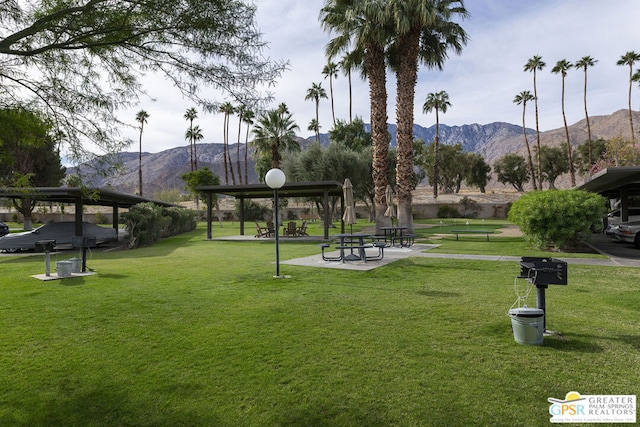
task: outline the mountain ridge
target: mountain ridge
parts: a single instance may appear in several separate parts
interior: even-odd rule
[[[475,123],[456,126],[440,124],[439,135],[441,143],[448,144],[462,143],[463,151],[481,154],[490,165],[505,154],[526,152],[522,126],[501,122],[494,122],[483,125]],[[143,194],[148,195],[164,190],[183,190],[185,185],[180,176],[189,171],[190,149],[187,145],[172,148],[156,153],[142,152]],[[86,185],[100,188],[105,187],[128,193],[136,193],[138,189],[138,162],[139,152],[116,153],[125,171],[122,175],[91,179]],[[608,139],[629,134],[629,115],[627,109],[621,109],[611,114],[590,117],[592,139],[602,138]],[[219,177],[224,185],[224,167],[223,143],[203,143],[197,145],[198,168],[208,166]],[[586,118],[569,126],[571,144],[575,147],[587,140]],[[552,145],[565,144],[565,132],[563,127],[541,132],[541,144]],[[414,137],[429,143],[435,138],[435,125],[427,128],[414,124]],[[249,184],[258,182],[253,162],[249,153]],[[234,171],[237,175],[236,155],[238,143],[229,145]],[[534,129],[525,128],[529,143],[532,147],[536,145],[536,133]],[[388,124],[389,131],[392,136],[391,145],[395,146],[395,124]],[[244,176],[244,144],[240,144],[241,168]],[[314,142],[316,137],[304,138],[296,137],[304,145]],[[327,134],[321,134],[321,144],[326,145],[330,142]],[[640,112],[633,112],[634,122],[640,120]],[[75,168],[68,168],[68,174],[76,172]],[[492,180],[493,185],[501,185]],[[228,184],[232,184],[230,176]]]

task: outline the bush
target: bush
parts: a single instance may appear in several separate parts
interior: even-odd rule
[[[464,196],[459,202],[461,206],[462,210],[462,218],[478,218],[478,213],[481,209],[480,204],[474,200],[466,196]]]
[[[175,207],[163,208],[150,202],[136,204],[131,207],[128,212],[122,213],[121,216],[126,225],[128,244],[129,248],[134,248],[151,245],[162,237],[166,237],[195,229],[197,224],[195,211]]]
[[[549,190],[527,193],[514,202],[508,214],[508,219],[517,225],[532,243],[541,248],[557,247],[561,249],[570,247],[578,242],[583,234],[589,232],[590,226],[606,215],[606,200],[598,194],[575,190]]]
[[[265,216],[271,211],[268,207],[258,204],[251,200],[244,200],[244,221],[260,221],[264,220]],[[235,211],[238,218],[240,218],[240,201],[238,200],[235,204]]]
[[[438,209],[438,218],[455,218],[460,217],[460,215],[458,211],[455,207],[451,206],[444,204],[446,205],[440,205]]]

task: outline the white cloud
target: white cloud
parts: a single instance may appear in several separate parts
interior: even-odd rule
[[[561,103],[561,77],[550,72],[557,60],[566,59],[572,62],[588,54],[599,61],[588,73],[588,103],[590,115],[608,114],[627,107],[628,68],[615,65],[621,55],[630,50],[640,51],[640,39],[635,22],[640,14],[640,2],[636,0],[617,0],[609,3],[598,0],[537,0],[467,0],[465,4],[472,16],[461,24],[472,38],[460,57],[452,55],[442,72],[421,68],[416,89],[415,122],[424,126],[432,126],[435,117],[422,114],[422,105],[429,91],[447,90],[453,105],[440,121],[450,125],[503,121],[521,124],[521,108],[512,102],[515,95],[524,90],[533,90],[532,74],[523,71],[524,64],[534,55],[541,55],[548,66],[537,74],[541,131],[562,126]],[[329,93],[329,83],[320,72],[327,61],[323,51],[330,36],[321,29],[318,18],[324,0],[258,0],[258,25],[270,45],[267,54],[272,58],[290,60],[290,70],[284,73],[275,90],[275,105],[285,101],[300,127],[302,136],[312,135],[306,130],[310,120],[315,117],[315,104],[304,100],[307,90],[313,82],[320,82]],[[154,152],[185,144],[184,138],[187,122],[183,119],[184,111],[193,105],[164,83],[156,79],[148,87],[150,95],[158,100],[152,103],[146,102],[126,113],[133,125],[136,110],[145,109],[151,114],[145,130],[143,150]],[[573,123],[584,118],[583,93],[583,71],[571,70],[566,78],[565,106],[568,123]],[[199,125],[203,128],[204,142],[222,142],[222,116],[200,113]],[[369,121],[368,85],[353,75],[354,113]],[[341,73],[334,83],[336,118],[349,119],[347,78]],[[326,133],[332,126],[330,100],[320,100],[320,129]],[[395,122],[395,82],[389,74],[389,122]],[[527,126],[534,127],[533,107],[527,117]],[[137,131],[122,131],[137,141]]]

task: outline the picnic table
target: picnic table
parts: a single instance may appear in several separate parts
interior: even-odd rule
[[[336,239],[336,244],[335,248],[339,250],[339,255],[334,257],[325,255],[325,250],[331,246],[328,242],[319,245],[322,250],[322,258],[326,261],[340,261],[344,263],[346,261],[361,261],[365,262],[369,261],[382,259],[384,254],[383,251],[385,245],[379,242],[367,243],[366,240],[370,239],[372,235],[360,233],[346,233],[333,235]],[[367,256],[366,249],[374,248],[379,249],[376,255]]]
[[[495,232],[494,230],[480,229],[467,229],[463,230],[451,230],[451,233],[456,235],[456,240],[458,240],[459,233],[460,234],[486,234],[486,240],[489,241],[489,234],[494,234]]]
[[[385,243],[387,243],[392,246],[408,247],[412,245],[416,236],[415,234],[407,233],[410,228],[403,226],[391,226],[387,227],[380,227],[384,234],[384,236],[378,236],[384,239]]]

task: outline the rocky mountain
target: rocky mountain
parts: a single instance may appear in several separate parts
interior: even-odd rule
[[[440,125],[440,141],[445,144],[461,143],[464,151],[480,153],[490,165],[504,154],[516,152],[522,153],[526,151],[524,141],[522,127],[504,122],[496,122],[484,125],[476,124],[454,126]],[[150,196],[164,190],[184,189],[184,183],[179,176],[189,171],[189,146],[182,146],[155,153],[143,153],[142,159],[143,179],[143,191],[145,196]],[[110,187],[122,192],[136,193],[138,189],[138,152],[124,152],[117,155],[124,167],[122,175],[93,179],[88,185],[99,187]],[[622,109],[610,115],[590,117],[592,137],[608,139],[618,136],[628,138],[629,128],[628,110]],[[223,144],[213,143],[197,144],[198,167],[208,167],[224,181],[224,167]],[[587,140],[586,118],[569,127],[571,143],[576,146]],[[566,143],[564,128],[541,132],[541,144],[557,145]],[[414,136],[427,142],[433,141],[435,134],[435,125],[428,128],[414,125]],[[249,153],[248,175],[250,184],[257,182],[254,164]],[[237,144],[231,144],[232,167],[237,180]],[[536,143],[535,130],[526,128],[529,144],[533,147]],[[240,167],[244,175],[244,144],[240,144]],[[388,129],[392,137],[391,145],[395,145],[395,125],[391,124]],[[303,146],[314,141],[314,136],[305,140],[299,139]],[[640,123],[640,112],[634,112],[634,123]],[[321,135],[321,144],[328,144],[328,135]],[[74,168],[69,168],[68,173],[75,173]]]

